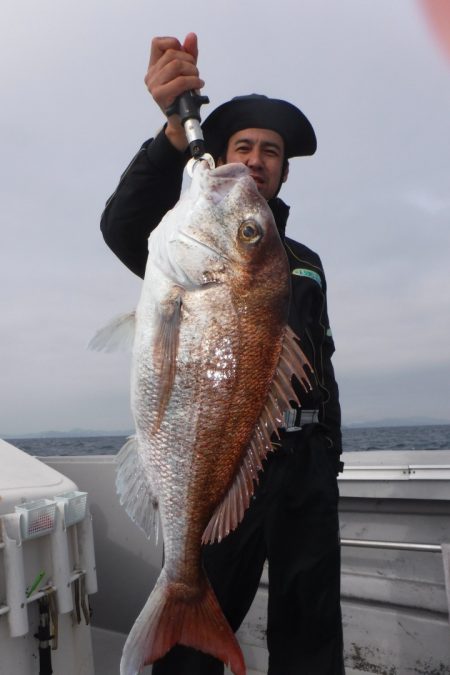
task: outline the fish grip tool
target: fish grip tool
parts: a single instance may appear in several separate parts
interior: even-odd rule
[[[216,165],[212,156],[206,152],[205,143],[203,133],[201,126],[200,108],[202,104],[209,103],[209,97],[198,94],[196,91],[190,90],[179,96],[174,102],[165,112],[168,117],[175,114],[179,115],[185,131],[191,156],[186,169],[191,177],[195,166],[198,161],[207,161],[211,169]]]

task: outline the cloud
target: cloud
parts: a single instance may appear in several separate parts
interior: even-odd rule
[[[424,189],[424,187],[419,186],[414,189],[409,190],[405,192],[404,197],[405,201],[413,207],[422,210],[426,215],[435,216],[445,211],[448,217],[450,213],[450,200],[447,195],[445,196],[437,193],[436,191]],[[448,175],[447,179],[450,183],[450,175]]]
[[[450,358],[447,363],[434,366],[423,367],[419,361],[414,365],[410,364],[406,367],[393,369],[389,371],[382,369],[378,372],[373,368],[351,373],[340,374],[340,389],[343,420],[345,424],[361,421],[387,419],[408,419],[423,417],[431,419],[446,420],[450,423],[450,410],[448,392],[448,383],[450,379]]]
[[[431,40],[428,27],[416,3],[381,0],[377,3],[281,0],[276,9],[252,0],[209,5],[197,0],[187,5],[177,1],[169,17],[164,6],[142,1],[126,4],[118,0],[73,2],[6,3],[1,40],[5,56],[0,61],[3,94],[0,115],[3,175],[0,191],[2,203],[2,255],[0,286],[6,313],[0,341],[3,394],[0,428],[2,432],[78,427],[122,428],[129,426],[128,358],[87,353],[85,347],[92,334],[113,316],[134,308],[141,284],[104,246],[98,220],[106,200],[135,151],[164,121],[142,84],[153,34],[184,35],[193,29],[199,33],[201,70],[211,102],[204,114],[232,96],[255,91],[292,100],[304,110],[316,128],[319,144],[315,157],[292,160],[289,179],[281,194],[292,207],[288,233],[320,252],[329,284],[329,310],[337,345],[336,368],[342,381],[345,406],[379,417],[398,407],[433,411],[438,406],[431,396],[412,395],[427,381],[427,393],[436,388],[444,402],[448,356],[449,279],[448,122],[450,115],[449,68]],[[405,383],[400,393],[395,377]]]

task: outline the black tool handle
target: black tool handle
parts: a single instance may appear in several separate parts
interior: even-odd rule
[[[39,675],[52,675],[53,673],[51,655],[51,647],[49,646],[43,648],[39,647]]]
[[[172,105],[166,111],[167,116],[178,114],[184,127],[189,146],[190,151],[193,158],[197,159],[205,154],[205,147],[203,135],[200,123],[200,106],[204,103],[209,103],[208,96],[202,96],[191,90],[186,92],[178,97]]]
[[[209,103],[209,97],[201,95],[192,90],[190,90],[179,96],[174,102],[166,111],[166,115],[169,116],[175,114],[179,115],[183,124],[189,119],[195,119],[199,121],[201,120],[200,113],[200,107],[202,104]]]

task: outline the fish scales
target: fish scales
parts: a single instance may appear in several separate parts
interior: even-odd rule
[[[141,296],[135,315],[131,401],[136,427],[136,438],[128,442],[118,457],[117,487],[122,501],[133,519],[149,536],[151,519],[148,513],[157,502],[164,541],[164,565],[153,591],[133,627],[125,645],[121,663],[121,675],[136,675],[145,664],[153,663],[177,643],[201,649],[228,664],[235,675],[246,675],[242,652],[216,600],[201,564],[202,543],[221,539],[238,524],[247,508],[263,458],[272,448],[269,438],[280,424],[286,401],[297,400],[289,380],[294,371],[301,383],[307,379],[305,368],[308,364],[287,324],[290,292],[290,276],[287,258],[270,210],[243,164],[232,164],[212,170],[199,163],[190,186],[150,236],[148,262]]]

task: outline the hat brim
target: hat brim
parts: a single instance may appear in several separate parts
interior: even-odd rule
[[[301,156],[309,156],[315,153],[317,146],[316,136],[313,127],[307,118],[297,107],[286,101],[256,95],[245,97],[237,97],[221,105],[210,114],[202,125],[203,132],[207,151],[217,158],[225,151],[228,140],[235,132],[248,128],[263,128],[270,129],[280,134],[284,141],[286,158]]]

